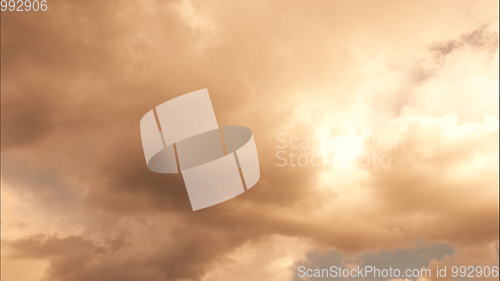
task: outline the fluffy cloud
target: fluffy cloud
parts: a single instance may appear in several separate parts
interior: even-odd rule
[[[213,280],[245,278],[283,280],[293,279],[293,265],[312,249],[333,248],[349,255],[413,246],[420,238],[430,243],[447,242],[461,253],[476,253],[474,261],[494,262],[494,255],[476,250],[496,244],[498,232],[498,106],[498,31],[492,22],[498,19],[496,1],[461,3],[445,1],[363,3],[321,1],[315,4],[259,1],[236,3],[232,1],[143,1],[125,4],[117,1],[50,1],[49,12],[36,14],[4,13],[1,19],[2,165],[2,271],[6,280],[151,280]],[[242,124],[254,130],[262,170],[259,184],[244,195],[207,210],[192,213],[181,177],[150,173],[144,164],[137,121],[150,107],[187,91],[208,87],[220,124]],[[291,136],[326,137],[344,136],[346,140],[362,139],[361,155],[387,155],[392,160],[388,167],[375,166],[281,168],[276,166],[276,136],[279,132]],[[402,145],[389,149],[369,144],[386,138]],[[33,276],[26,275],[22,268],[33,268]],[[338,153],[339,147],[328,147]]]

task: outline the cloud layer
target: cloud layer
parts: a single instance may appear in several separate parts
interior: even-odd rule
[[[492,1],[459,2],[453,1],[385,2],[329,1],[302,3],[255,1],[161,1],[145,0],[126,4],[119,1],[50,1],[48,13],[1,13],[2,232],[2,280],[96,280],[295,280],[295,264],[315,259],[313,255],[323,249],[334,250],[351,259],[366,254],[445,243],[454,249],[454,254],[429,262],[439,264],[489,264],[498,262],[498,2]],[[261,163],[261,180],[253,190],[215,207],[192,213],[181,177],[151,173],[144,164],[139,132],[139,118],[153,106],[179,94],[208,87],[220,125],[242,125],[253,129]],[[277,167],[277,135],[320,140],[321,145],[294,151],[321,157],[328,155],[365,160],[362,164],[292,167]],[[347,146],[331,140],[337,138],[347,141]],[[359,141],[357,150],[350,144]]]

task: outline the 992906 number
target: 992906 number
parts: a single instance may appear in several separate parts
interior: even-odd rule
[[[7,11],[14,12],[35,12],[40,11],[44,12],[48,10],[48,5],[47,0],[1,0],[0,3],[1,11],[3,12]]]
[[[497,265],[493,266],[474,266],[451,266],[451,277],[456,278],[460,277],[463,278],[499,278],[499,268]]]

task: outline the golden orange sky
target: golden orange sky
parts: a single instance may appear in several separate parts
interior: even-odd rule
[[[1,179],[2,281],[110,281],[115,280],[190,281],[298,281],[297,265],[355,265],[369,262],[392,263],[386,256],[395,256],[403,263],[423,267],[442,265],[498,265],[498,170],[499,112],[498,1],[190,1],[72,1],[48,0],[48,12],[1,12]],[[260,161],[261,177],[256,186],[241,196],[207,209],[192,212],[181,175],[151,173],[144,163],[138,120],[154,106],[181,94],[207,87],[220,125],[243,125],[253,130]],[[294,166],[289,162],[291,153],[322,162],[319,166],[309,162]]]

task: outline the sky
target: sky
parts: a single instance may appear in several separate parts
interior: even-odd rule
[[[371,265],[429,268],[458,265],[498,265],[499,190],[498,185],[499,98],[498,1],[421,0],[417,1],[195,1],[191,0],[77,1],[48,0],[48,12],[1,12],[1,272],[4,281],[122,281],[309,280],[298,277],[298,266],[317,267]],[[139,120],[151,108],[173,97],[207,87],[219,124],[252,128],[260,161],[261,179],[249,192],[215,206],[193,213],[181,175],[153,173],[146,168],[140,137]],[[417,281],[447,280],[429,277]]]

